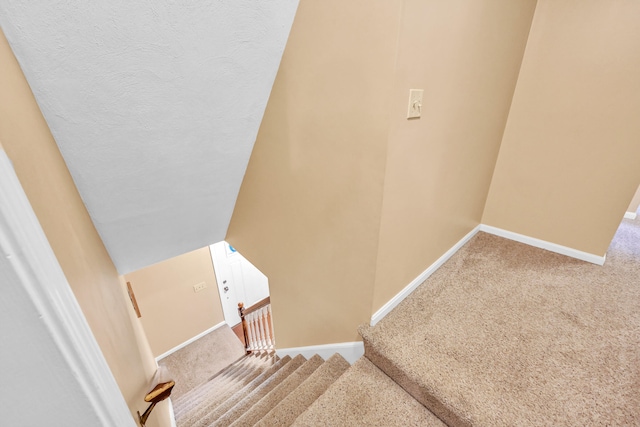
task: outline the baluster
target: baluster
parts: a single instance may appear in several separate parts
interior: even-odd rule
[[[250,313],[247,317],[247,319],[249,327],[249,350],[255,350],[255,345],[256,337],[254,325],[254,320],[253,313]]]
[[[270,303],[267,307],[268,314],[269,318],[269,326],[271,338],[271,341],[272,349],[275,348],[276,343],[273,325],[273,320],[271,308],[271,307]]]
[[[267,327],[265,313],[266,315],[266,307],[263,307],[260,312],[261,320],[264,336],[264,345],[265,349],[269,349],[269,342],[268,329]]]
[[[252,312],[253,318],[253,323],[255,338],[254,347],[256,350],[260,350],[260,342],[261,340],[258,322],[257,312]]]
[[[251,325],[253,328],[253,346],[254,350],[258,350],[260,347],[260,333],[258,330],[258,326],[256,322],[256,312],[254,311],[251,315]]]
[[[261,314],[262,314],[263,321],[265,333],[266,342],[265,343],[267,349],[272,349],[271,336],[269,332],[268,315],[268,306],[267,306],[265,307],[264,307]]]
[[[259,326],[259,320],[256,312],[253,313],[253,322],[255,334],[255,349],[260,351],[261,347],[261,336]]]
[[[261,350],[262,346],[262,337],[260,328],[259,321],[258,311],[254,311],[256,312],[253,312],[254,316],[254,325],[256,333],[256,348]]]
[[[265,348],[265,341],[266,343],[264,332],[264,327],[262,318],[261,313],[262,309],[260,309],[256,312],[257,318],[257,324],[259,332],[260,338],[260,348],[263,349]]]

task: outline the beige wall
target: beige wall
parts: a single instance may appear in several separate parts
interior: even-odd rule
[[[480,222],[510,105],[536,2],[508,0],[465,2],[405,0],[403,12],[394,89],[390,104],[391,125],[388,143],[388,154],[373,307],[374,313]],[[409,88],[424,88],[423,114],[419,120],[406,120]]]
[[[4,148],[12,162],[23,187],[111,369],[132,413],[147,408],[143,399],[148,387],[148,382],[155,368],[154,360],[150,358],[144,336],[139,334],[139,325],[132,323],[130,303],[126,300],[119,277],[87,213],[53,138],[3,34],[0,33],[0,135]],[[161,420],[153,421],[156,426],[169,426],[166,410]]]
[[[131,283],[142,315],[141,320],[154,356],[158,356],[190,339],[224,320],[209,248],[205,247],[125,275],[125,280]],[[204,282],[208,286],[203,290],[196,293],[192,286]]]
[[[442,2],[410,0],[390,2],[315,2],[302,0],[300,5],[226,238],[269,277],[279,347],[285,347],[357,340],[356,326],[369,321],[371,315],[480,221],[535,3],[531,1]],[[405,120],[409,88],[425,88],[424,116],[419,120]]]
[[[605,253],[640,179],[638,160],[640,156],[640,85],[637,80],[640,73],[640,2],[625,0],[539,0],[502,144],[483,219],[487,224],[570,247],[600,256]]]
[[[627,212],[631,212],[636,213],[638,209],[640,206],[640,186],[639,186],[628,208],[627,207]]]
[[[388,109],[400,13],[400,1],[315,1],[301,0],[299,7],[238,199],[226,239],[269,278],[277,341],[280,348],[358,340],[357,326],[370,319],[382,196],[388,127]]]

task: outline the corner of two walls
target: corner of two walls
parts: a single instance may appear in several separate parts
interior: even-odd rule
[[[392,102],[384,196],[373,306],[374,313],[476,226],[480,222],[510,105],[535,6],[535,1],[515,2],[506,0],[469,2],[462,7],[456,2],[405,0],[404,5]],[[425,89],[421,119],[406,120],[408,88]]]
[[[636,83],[640,68],[640,28],[637,23],[640,12],[640,3],[620,1],[604,2],[593,0],[578,3],[539,0],[513,100],[483,218],[483,223],[600,256],[605,253],[631,199],[640,182],[640,122],[636,114],[640,109],[640,86]]]
[[[157,357],[193,338],[224,321],[224,318],[209,248],[205,247],[124,275],[124,280],[131,283],[142,317],[138,320],[144,328],[153,356]],[[196,293],[193,286],[204,282],[207,287]]]
[[[372,314],[480,222],[536,1],[479,2],[463,7],[436,1],[401,0],[372,4],[368,2],[314,2],[301,0],[226,238],[269,277],[279,347],[292,347],[358,340],[357,326],[370,320]],[[418,121],[405,119],[409,88],[425,88],[423,115]]]
[[[269,278],[278,348],[358,341],[357,327],[370,319],[375,272],[387,145],[389,99],[393,78],[400,0],[381,2],[331,0],[320,2],[301,0],[238,198],[226,239]]]
[[[149,357],[146,341],[131,316],[131,309],[124,292],[121,280],[85,208],[54,140],[4,35],[0,31],[0,137],[5,151],[13,163],[17,175],[72,289],[128,405],[133,418],[138,410],[142,412],[147,407],[143,399],[148,390],[149,382],[155,370],[155,361]],[[159,412],[149,426],[160,427],[169,426],[168,412]]]

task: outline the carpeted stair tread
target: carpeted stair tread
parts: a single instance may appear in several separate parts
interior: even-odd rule
[[[295,357],[286,365],[272,375],[259,386],[254,389],[240,400],[231,408],[222,415],[218,417],[209,415],[203,418],[200,424],[197,424],[196,427],[212,426],[228,426],[242,415],[246,411],[263,397],[276,387],[298,368],[304,364],[307,360],[300,354]]]
[[[377,325],[361,328],[366,356],[450,426],[470,426],[520,425],[535,426],[616,425],[640,425],[640,315],[640,287],[634,281],[640,271],[637,259],[612,244],[605,265],[599,266],[479,232],[475,237]]]
[[[159,361],[159,365],[167,369],[176,383],[172,393],[174,403],[179,397],[207,380],[243,356],[245,352],[244,347],[230,327],[225,324],[185,347],[165,357]]]
[[[317,369],[294,390],[290,393],[259,420],[255,425],[260,427],[283,426],[288,426],[292,424],[297,417],[301,414],[334,382],[351,366],[340,354],[336,354],[331,357]]]
[[[343,427],[354,426],[405,427],[411,426],[422,427],[447,427],[438,418],[412,397],[366,358],[362,357],[358,360],[335,381],[328,388],[314,403],[291,424],[298,427],[339,426]]]
[[[235,378],[231,378],[224,384],[217,388],[209,388],[207,393],[198,396],[198,404],[192,407],[189,411],[210,411],[225,401],[230,396],[250,383],[272,365],[265,363],[246,366],[246,373],[238,372]],[[200,409],[194,409],[197,405]],[[183,416],[181,412],[180,418]]]
[[[218,384],[238,375],[238,372],[246,374],[248,366],[252,366],[262,360],[267,360],[267,354],[257,354],[245,355],[216,374],[203,383],[176,399],[172,399],[175,405],[180,405],[185,402],[193,400],[193,397],[214,384]]]
[[[196,411],[198,406],[206,406],[212,408],[218,403],[222,402],[227,397],[250,382],[275,363],[275,357],[251,357],[251,356],[237,366],[227,375],[216,377],[208,383],[202,385],[198,391],[191,396],[192,400],[176,408],[176,419],[180,419],[184,417],[186,413]]]
[[[314,355],[285,379],[277,386],[248,409],[235,421],[230,425],[233,427],[239,427],[252,426],[256,423],[276,405],[284,399],[301,384],[323,364],[324,360],[319,355]]]
[[[178,415],[180,411],[189,409],[189,407],[194,405],[194,402],[197,402],[201,396],[207,393],[212,388],[218,389],[222,387],[232,379],[237,377],[239,375],[243,375],[248,372],[247,368],[250,362],[248,355],[236,363],[228,367],[213,378],[184,394],[180,398],[173,400],[174,407],[176,408],[176,415]]]
[[[198,407],[189,411],[184,420],[178,427],[185,427],[202,424],[206,421],[207,417],[213,417],[217,418],[231,408],[246,395],[252,390],[259,386],[273,375],[285,366],[292,360],[290,356],[285,356],[260,374],[233,394],[227,394],[221,393],[216,396],[214,402],[209,402],[205,400],[200,401]]]

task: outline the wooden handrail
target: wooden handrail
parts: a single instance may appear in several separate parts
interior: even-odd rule
[[[145,427],[146,422],[150,414],[158,402],[167,399],[171,394],[172,390],[175,385],[175,381],[171,380],[170,381],[158,384],[145,396],[144,401],[151,403],[145,412],[141,415],[139,411],[137,413],[138,417],[141,427]]]
[[[247,315],[269,304],[270,304],[270,297],[267,297],[262,300],[259,301],[252,306],[248,308],[244,308],[243,315]]]

